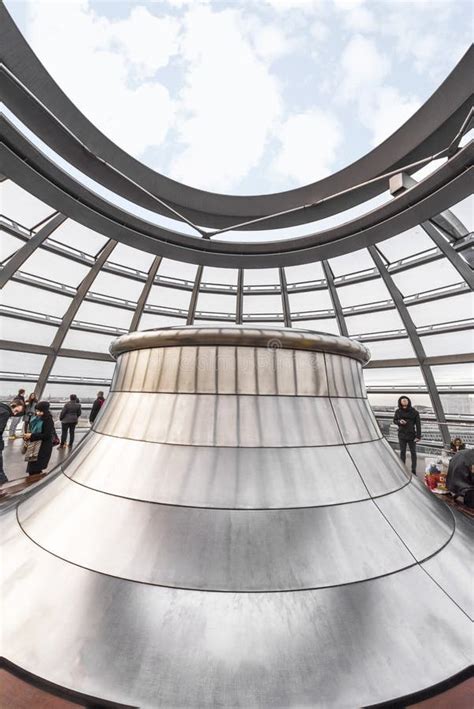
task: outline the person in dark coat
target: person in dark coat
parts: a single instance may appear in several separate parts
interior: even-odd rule
[[[62,427],[62,431],[60,444],[60,448],[66,447],[66,442],[68,433],[69,431],[69,447],[73,447],[75,429],[79,418],[81,414],[81,407],[76,395],[72,394],[70,396],[70,401],[65,404],[60,414],[60,419]]]
[[[446,482],[447,489],[456,497],[460,496],[464,498],[464,504],[470,507],[474,507],[474,449],[462,449],[453,456],[449,464]]]
[[[13,441],[16,437],[16,431],[18,424],[22,421],[21,414],[17,415],[13,415],[10,425],[9,432],[9,438]],[[19,389],[18,393],[15,398],[15,400],[23,401],[22,402],[25,407],[25,389]]]
[[[47,468],[51,455],[53,447],[53,439],[55,435],[55,429],[53,419],[50,410],[49,402],[45,401],[40,401],[36,406],[35,415],[30,422],[30,426],[34,432],[25,433],[23,437],[26,441],[34,441],[41,440],[41,444],[37,460],[28,462],[27,471],[27,475],[39,474]],[[42,424],[39,431],[37,427],[36,417],[40,418]]]
[[[406,460],[406,448],[409,447],[411,458],[411,473],[416,476],[416,466],[417,462],[416,449],[416,442],[420,440],[421,436],[421,425],[419,413],[411,404],[411,400],[405,396],[401,396],[398,401],[398,407],[395,412],[393,422],[398,426],[398,436],[400,448],[400,458],[404,464]]]
[[[31,419],[35,414],[36,405],[38,402],[38,398],[34,392],[29,395],[29,396],[26,402],[23,420],[24,422],[24,431],[27,432],[29,431],[29,424]]]
[[[4,403],[0,403],[0,485],[9,481],[4,471],[3,462],[3,455],[4,445],[3,434],[8,422],[9,418],[13,416],[18,417],[21,415],[24,410],[24,402],[19,399],[15,399],[8,404]]]
[[[95,420],[105,400],[103,391],[99,391],[97,394],[97,397],[92,406],[89,418],[91,425]]]

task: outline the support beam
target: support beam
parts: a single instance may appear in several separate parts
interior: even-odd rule
[[[147,279],[140,295],[135,312],[132,319],[129,330],[130,332],[138,330],[140,321],[153,283],[162,259],[163,258],[157,255],[153,261],[147,276]]]
[[[244,274],[244,270],[240,268],[238,271],[237,290],[236,315],[236,324],[242,324],[243,318],[243,296]]]
[[[289,300],[287,284],[286,275],[283,267],[279,267],[279,274],[281,291],[282,303],[284,319],[284,323],[285,327],[292,327]]]
[[[339,328],[340,334],[347,337],[349,336],[347,327],[340,301],[334,281],[334,275],[330,266],[326,260],[322,260],[322,264],[325,276],[331,299]]]
[[[14,254],[0,272],[0,288],[2,288],[8,281],[21,267],[33,252],[68,218],[61,214],[57,214],[51,219]]]
[[[64,316],[51,345],[52,353],[47,356],[39,375],[35,391],[40,399],[52,370],[60,349],[72,322],[84,299],[92,284],[115,247],[117,242],[110,239],[99,253],[94,264],[77,289],[76,294],[72,300]]]
[[[437,246],[466,282],[472,290],[474,287],[474,272],[466,261],[462,258],[458,252],[453,249],[451,245],[447,243],[443,236],[439,232],[435,226],[429,222],[424,222],[421,226]]]
[[[415,325],[403,300],[403,296],[395,284],[379,252],[375,246],[370,246],[368,249],[390,294],[391,297],[397,308],[411,343],[420,367],[437,421],[441,423],[440,428],[441,434],[444,444],[449,446],[450,442],[450,436],[442,404],[431,369],[427,362],[426,354],[420,338],[417,333]]]
[[[196,276],[193,289],[187,317],[186,325],[193,325],[194,321],[196,309],[200,286],[204,267],[200,265],[197,270]]]

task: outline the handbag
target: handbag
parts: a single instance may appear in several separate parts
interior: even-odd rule
[[[38,440],[36,441],[29,441],[27,447],[24,460],[27,462],[36,462],[38,458],[41,446],[42,440]]]
[[[54,447],[60,444],[60,440],[56,433],[54,433],[52,440],[52,446]]]

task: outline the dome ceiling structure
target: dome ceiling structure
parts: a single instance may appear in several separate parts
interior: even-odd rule
[[[472,205],[468,199],[472,183],[472,83],[474,52],[471,47],[453,72],[419,111],[389,139],[347,168],[311,185],[279,194],[244,197],[215,194],[189,187],[156,173],[116,146],[79,112],[44,69],[1,4],[0,8],[2,61],[0,84],[5,108],[2,118],[2,271],[2,384],[5,396],[25,381],[52,398],[66,395],[72,385],[84,398],[109,385],[114,365],[107,348],[113,338],[133,330],[184,324],[299,327],[347,335],[367,344],[373,355],[365,373],[371,404],[381,416],[401,392],[411,394],[431,418],[430,440],[446,442],[462,417],[472,416],[473,309],[472,300]]]

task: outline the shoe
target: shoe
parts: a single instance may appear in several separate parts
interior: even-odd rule
[[[14,440],[16,439],[16,435],[10,435],[8,436],[9,440]]]
[[[58,449],[64,449],[66,447],[65,444],[59,444],[58,447]]]

